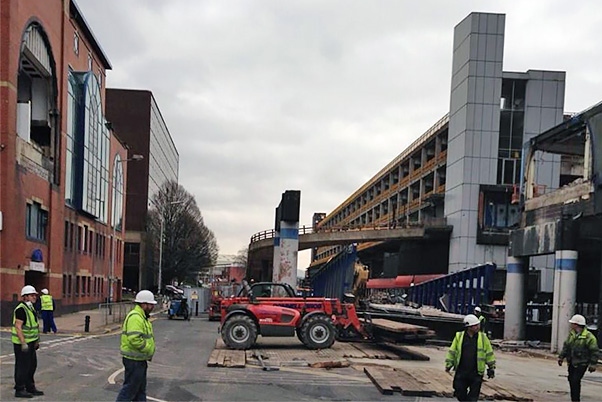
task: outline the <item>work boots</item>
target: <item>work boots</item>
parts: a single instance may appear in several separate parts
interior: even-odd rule
[[[24,390],[17,390],[19,391],[15,391],[15,397],[18,398],[33,398],[34,395],[31,393]]]

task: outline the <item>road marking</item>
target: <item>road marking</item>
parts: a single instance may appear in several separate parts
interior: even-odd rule
[[[122,368],[116,371],[108,377],[108,383],[112,385],[115,384],[115,378],[126,369]]]
[[[40,347],[38,353],[43,350],[77,342],[80,342],[89,339],[97,338],[97,334],[93,336],[71,336],[67,337],[43,341],[40,343]],[[0,356],[0,360],[5,358],[14,356],[14,352],[9,354],[3,355]]]
[[[112,373],[108,378],[108,383],[112,385],[116,384],[115,381],[116,377],[120,374],[126,370],[122,368]],[[147,395],[146,397],[148,401],[149,400],[159,402],[168,402],[168,401],[152,397]]]

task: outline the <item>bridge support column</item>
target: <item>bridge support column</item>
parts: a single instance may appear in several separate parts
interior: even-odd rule
[[[280,246],[279,248],[280,252],[278,266],[274,266],[273,281],[276,282],[284,282],[289,284],[295,289],[297,285],[297,267],[299,222],[289,222],[281,221],[280,226]]]
[[[555,267],[552,323],[551,346],[551,351],[555,352],[561,349],[563,344],[567,337],[570,329],[568,321],[574,313],[575,309],[577,276],[577,268],[578,252],[573,250],[560,250],[555,252]]]
[[[273,268],[273,273],[272,277],[274,282],[282,282],[290,284],[295,289],[297,284],[297,262],[299,243],[299,223],[300,201],[300,191],[292,190],[287,190],[282,196],[281,202],[277,209],[277,219],[280,223],[276,226],[279,233],[279,257],[277,263]],[[276,264],[277,256],[273,258]]]
[[[526,288],[528,273],[528,258],[517,258],[508,256],[507,259],[507,271],[505,293],[504,337],[505,340],[524,340],[526,337]]]
[[[276,278],[276,271],[279,270],[280,262],[280,226],[281,222],[280,211],[280,206],[275,209],[275,229],[273,243],[273,255],[272,274],[272,278]]]

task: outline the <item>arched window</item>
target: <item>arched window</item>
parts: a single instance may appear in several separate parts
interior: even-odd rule
[[[96,76],[90,72],[74,72],[69,74],[69,96],[68,107],[67,148],[66,181],[73,180],[70,187],[68,183],[65,194],[67,202],[97,218],[101,222],[108,222],[108,195],[110,133],[105,123],[105,119],[102,113],[101,89]]]
[[[113,175],[112,188],[113,192],[112,207],[112,226],[118,231],[122,231],[123,221],[123,209],[124,187],[124,181],[123,162],[118,154],[115,157],[113,167]]]

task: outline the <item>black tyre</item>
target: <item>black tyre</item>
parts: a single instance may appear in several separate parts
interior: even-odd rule
[[[226,320],[226,321],[222,327],[221,334],[223,341],[229,348],[243,350],[250,349],[258,337],[258,330],[256,324],[250,317],[242,315],[235,315]]]
[[[305,344],[305,339],[304,341],[303,335],[301,329],[302,328],[296,328],[296,335],[299,340],[304,344]]]
[[[331,347],[335,340],[335,334],[336,330],[329,317],[322,315],[317,315],[309,318],[301,327],[301,334],[302,342],[310,349],[325,349]]]

